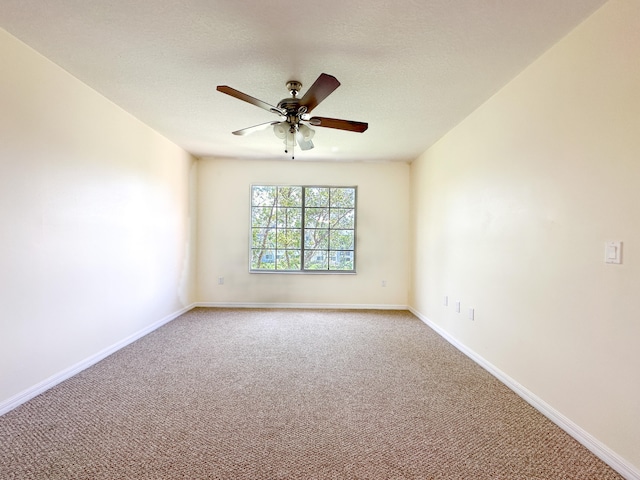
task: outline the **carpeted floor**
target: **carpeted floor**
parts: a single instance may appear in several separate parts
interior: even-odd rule
[[[402,311],[195,309],[0,418],[0,478],[5,479],[506,479],[618,479],[622,477],[481,368],[460,353],[410,313]]]

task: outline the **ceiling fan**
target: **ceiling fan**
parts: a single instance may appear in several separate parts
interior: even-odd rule
[[[361,133],[367,130],[368,123],[324,117],[310,116],[311,111],[315,108],[339,86],[340,82],[334,76],[322,73],[302,97],[297,98],[302,86],[301,82],[293,80],[287,82],[286,86],[292,97],[283,99],[275,106],[250,96],[226,85],[217,86],[217,90],[221,92],[269,111],[279,116],[279,120],[264,123],[232,132],[235,135],[245,135],[272,127],[276,136],[285,142],[285,154],[291,147],[292,157],[296,143],[303,150],[308,150],[314,147],[312,139],[315,132],[309,126],[330,128]]]

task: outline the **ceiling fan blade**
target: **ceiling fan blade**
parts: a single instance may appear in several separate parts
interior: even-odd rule
[[[306,106],[307,108],[306,112],[310,112],[336,89],[340,86],[340,82],[334,77],[328,74],[322,73],[307,91],[300,101],[300,106]]]
[[[312,149],[314,146],[313,142],[309,139],[310,140],[305,140],[304,135],[298,130],[296,133],[296,139],[298,144],[303,151]]]
[[[271,121],[273,122],[269,122],[257,125],[232,132],[235,135],[242,136],[258,131],[266,129],[269,127],[274,125],[280,123],[279,121]]]
[[[259,107],[268,111],[282,115],[285,114],[278,108],[268,103],[248,95],[233,88],[225,85],[219,85],[216,90],[251,104]]]
[[[310,125],[315,126],[337,129],[361,133],[367,130],[369,123],[346,120],[323,117],[311,117],[308,121]]]

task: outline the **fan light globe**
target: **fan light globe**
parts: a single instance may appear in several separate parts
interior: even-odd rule
[[[285,139],[286,134],[289,130],[289,126],[287,122],[281,122],[274,125],[273,130],[276,136],[281,139]]]
[[[285,146],[296,146],[295,133],[295,128],[287,122],[280,122],[273,126],[274,133],[278,138],[282,139]]]
[[[299,130],[303,137],[304,141],[309,141],[314,137],[315,131],[307,126],[303,124],[299,124]]]

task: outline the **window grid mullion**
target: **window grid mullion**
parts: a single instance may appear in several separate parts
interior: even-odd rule
[[[327,258],[327,270],[329,270],[329,263],[330,257],[329,253],[331,249],[331,219],[332,199],[331,195],[332,193],[332,189],[328,188],[329,193],[328,198],[328,226],[327,224],[328,231],[327,248],[326,252]]]
[[[273,261],[274,263],[274,270],[278,271],[278,221],[280,191],[280,187],[276,187],[275,210],[275,217],[274,226],[275,234],[274,257]]]
[[[303,185],[302,190],[302,207],[301,230],[302,228],[301,237],[301,270],[306,270],[306,252],[305,248],[306,236],[306,192],[307,187]]]

